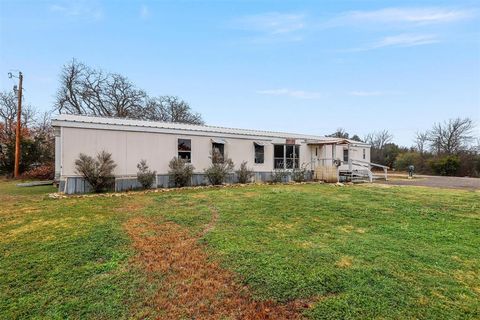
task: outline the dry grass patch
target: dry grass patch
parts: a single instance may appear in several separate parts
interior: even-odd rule
[[[348,268],[352,266],[353,260],[351,257],[347,256],[343,256],[337,261],[335,265],[340,268]]]
[[[147,298],[141,315],[135,314],[134,317],[158,316],[163,319],[226,319],[299,319],[303,310],[309,307],[308,303],[298,300],[284,304],[280,304],[270,301],[253,301],[248,288],[239,284],[235,279],[234,274],[222,268],[215,262],[210,261],[203,248],[194,237],[175,223],[169,222],[158,224],[141,217],[136,217],[129,220],[125,225],[126,230],[133,241],[133,246],[137,253],[133,262],[144,270],[151,281],[157,281],[161,278],[162,287],[154,293],[154,297]],[[145,310],[151,310],[152,314],[145,314]]]

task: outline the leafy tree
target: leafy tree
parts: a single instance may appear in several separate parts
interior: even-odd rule
[[[184,187],[190,184],[194,169],[194,166],[190,164],[185,160],[180,158],[174,157],[169,163],[169,174],[174,183],[175,187]]]
[[[459,154],[458,156],[460,160],[460,166],[457,173],[460,177],[461,176],[480,177],[480,153],[475,151],[466,151]]]
[[[423,159],[420,153],[415,151],[408,151],[410,152],[405,152],[398,154],[395,160],[394,167],[397,170],[402,170],[404,171],[408,170],[408,166],[413,165],[415,166],[415,171],[420,171],[422,166]]]
[[[111,154],[105,151],[102,151],[97,154],[96,158],[81,153],[75,162],[76,172],[82,176],[90,185],[95,193],[104,191],[113,185],[115,180],[113,172],[116,166]]]
[[[330,137],[339,138],[348,139],[349,137],[349,135],[344,128],[338,128],[334,133],[327,135],[326,136],[326,137]]]
[[[435,159],[431,159],[429,163],[433,171],[437,174],[443,175],[452,176],[456,175],[460,166],[460,160],[458,156],[454,155],[446,155],[448,156],[443,156]]]
[[[356,134],[354,134],[350,139],[355,141],[362,142],[363,142],[361,138]]]
[[[141,160],[137,165],[138,172],[137,173],[137,179],[142,186],[143,189],[150,189],[153,184],[155,180],[156,176],[156,171],[153,171],[149,170],[149,166],[147,164],[146,160]]]
[[[382,163],[383,164],[391,168],[393,167],[396,159],[402,150],[399,146],[394,143],[389,143],[384,146],[384,147],[382,151],[383,156]]]

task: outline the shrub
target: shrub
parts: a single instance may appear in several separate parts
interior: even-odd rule
[[[82,176],[91,186],[94,192],[101,192],[113,186],[115,180],[113,172],[116,166],[112,158],[111,154],[105,151],[101,151],[97,155],[95,159],[92,157],[81,153],[75,162],[76,172]]]
[[[304,182],[306,179],[306,175],[307,171],[306,167],[302,165],[300,168],[297,168],[293,169],[292,174],[292,179],[296,182]]]
[[[26,179],[45,180],[53,180],[54,178],[55,172],[55,168],[53,163],[49,163],[34,168],[27,171],[22,174],[22,177]]]
[[[145,159],[144,161],[143,158],[138,165],[137,163],[137,168],[138,170],[137,175],[137,179],[142,186],[143,189],[149,189],[153,184],[155,180],[156,176],[156,171],[150,171]]]
[[[460,164],[459,170],[458,170],[457,174],[461,176],[480,177],[480,154],[477,154],[473,152],[464,152],[459,154]]]
[[[451,176],[455,175],[457,173],[460,166],[460,160],[458,156],[454,156],[453,155],[449,156],[446,156],[435,159],[431,159],[429,163],[433,171],[437,174]]]
[[[169,174],[174,183],[175,187],[182,187],[186,186],[190,184],[194,169],[194,167],[185,160],[180,158],[174,157],[169,163]]]
[[[400,170],[407,171],[409,166],[410,165],[414,165],[417,172],[421,170],[423,160],[421,154],[417,152],[414,152],[410,151],[408,152],[400,153],[396,158],[394,165],[395,170]]]
[[[277,183],[287,182],[286,181],[286,180],[290,174],[287,170],[283,169],[277,169],[272,172],[272,182]]]
[[[223,184],[227,176],[232,172],[234,168],[234,164],[232,160],[228,158],[224,158],[218,151],[214,151],[211,156],[212,161],[212,165],[207,169],[205,169],[205,174],[209,182],[213,185],[219,185]]]
[[[254,174],[252,170],[247,167],[247,162],[245,161],[241,163],[239,170],[236,171],[239,183],[244,184],[250,182],[250,180],[253,176]]]

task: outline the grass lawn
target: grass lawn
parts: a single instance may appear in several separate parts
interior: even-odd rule
[[[480,192],[412,187],[385,187],[381,185],[367,185],[340,187],[329,185],[282,185],[176,191],[163,193],[136,194],[126,197],[48,199],[45,194],[55,191],[50,187],[18,188],[11,182],[0,181],[0,319],[38,318],[51,319],[78,318],[162,318],[161,307],[152,308],[152,296],[163,288],[176,289],[166,283],[170,277],[161,274],[152,278],[142,266],[133,262],[137,252],[125,227],[131,220],[141,218],[155,225],[174,225],[184,232],[195,236],[210,260],[232,273],[238,283],[246,285],[255,301],[271,300],[284,304],[297,299],[310,301],[311,307],[303,311],[306,317],[314,319],[480,319]],[[212,211],[217,215],[212,223]]]

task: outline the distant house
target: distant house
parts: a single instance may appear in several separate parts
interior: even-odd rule
[[[111,153],[117,165],[115,170],[117,190],[132,189],[138,184],[136,181],[137,165],[141,159],[145,159],[152,170],[157,171],[156,187],[170,187],[168,162],[175,157],[185,159],[195,167],[195,173],[192,181],[193,185],[206,184],[203,170],[211,166],[211,152],[215,149],[225,156],[231,158],[237,167],[245,160],[255,173],[254,181],[267,181],[271,179],[271,175],[274,170],[291,170],[302,167],[307,168],[310,175],[314,178],[330,181],[345,178],[355,173],[371,178],[370,165],[370,145],[351,140],[300,134],[173,123],[145,121],[72,115],[59,115],[53,119],[52,123],[55,130],[55,173],[60,185],[60,190],[69,193],[79,193],[87,191],[88,187],[76,172],[74,163],[81,153],[93,156],[103,150]],[[232,175],[231,183],[236,179]]]

